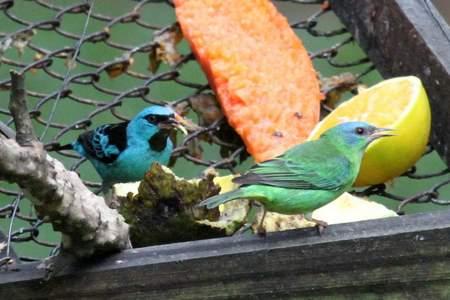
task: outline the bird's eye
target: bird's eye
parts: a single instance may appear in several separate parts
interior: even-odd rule
[[[151,123],[156,123],[157,119],[157,117],[153,115],[150,115],[146,117],[147,121]]]
[[[364,128],[360,127],[357,127],[355,131],[358,135],[361,135],[365,133],[365,132]]]

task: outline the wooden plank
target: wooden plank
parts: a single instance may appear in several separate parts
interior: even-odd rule
[[[423,81],[431,101],[432,111],[432,134],[431,141],[443,159],[450,165],[450,41],[450,28],[444,19],[429,0],[329,0],[335,12],[369,56],[383,76],[387,77],[407,75],[416,75]]]
[[[42,282],[43,271],[36,269],[36,264],[22,265],[20,271],[0,274],[0,299],[46,299],[51,298],[78,299],[101,298],[120,299],[125,298],[144,299],[285,299],[297,297],[343,299],[351,297],[400,296],[426,297],[433,299],[450,298],[450,211],[438,212],[329,226],[320,237],[314,229],[295,230],[270,234],[266,237],[234,237],[164,245],[130,250],[104,259],[71,266],[60,275],[47,282]]]

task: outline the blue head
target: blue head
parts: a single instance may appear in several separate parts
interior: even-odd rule
[[[171,130],[179,124],[175,119],[175,113],[171,108],[163,106],[154,105],[143,110],[136,115],[129,123],[127,129],[128,143],[136,143],[143,142],[147,143],[151,138],[165,139],[167,138]]]
[[[385,132],[391,130],[389,129],[376,127],[368,123],[364,122],[355,121],[353,122],[348,122],[342,123],[334,127],[329,129],[322,134],[321,138],[329,139],[338,146],[343,147],[350,147],[355,148],[360,150],[364,150],[369,144],[379,138],[393,135]]]

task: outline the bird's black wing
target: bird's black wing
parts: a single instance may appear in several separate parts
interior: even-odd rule
[[[127,146],[127,136],[126,129],[129,122],[123,122],[118,124],[104,125],[90,131],[84,133],[79,136],[78,141],[81,144],[88,155],[104,163],[111,163],[115,161],[119,155]]]

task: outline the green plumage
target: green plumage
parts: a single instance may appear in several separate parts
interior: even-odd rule
[[[282,155],[254,166],[245,174],[233,180],[241,185],[239,189],[209,198],[200,203],[208,208],[212,208],[229,201],[242,198],[256,200],[264,205],[267,210],[284,214],[297,214],[310,212],[332,201],[346,191],[350,189],[358,174],[364,151],[369,144],[378,137],[387,136],[387,134],[374,135],[386,129],[380,129],[363,122],[347,122],[330,129],[323,134],[320,139],[295,146]]]

